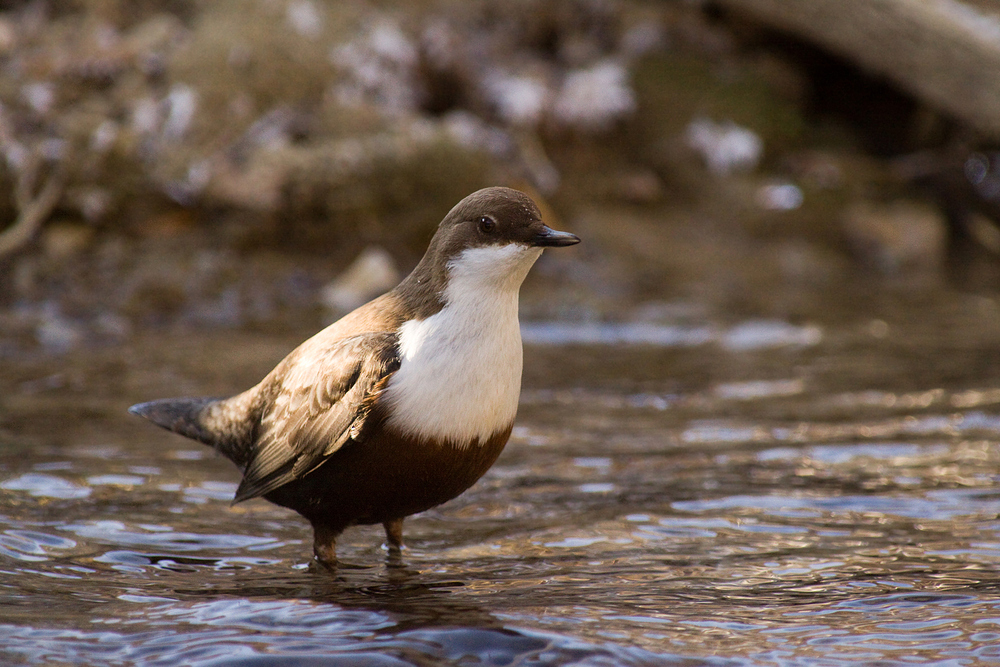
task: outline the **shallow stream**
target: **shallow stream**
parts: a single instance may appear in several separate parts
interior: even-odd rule
[[[995,300],[970,296],[832,324],[799,324],[767,320],[681,324],[666,318],[609,325],[525,322],[526,364],[521,410],[511,442],[496,466],[463,497],[407,521],[403,562],[389,560],[380,528],[352,528],[338,546],[344,564],[335,575],[310,565],[310,530],[298,516],[259,500],[230,507],[238,471],[204,447],[155,429],[124,413],[129,403],[171,394],[234,392],[252,383],[297,342],[292,336],[249,333],[138,338],[123,349],[90,352],[61,362],[24,360],[11,368],[0,436],[0,657],[3,664],[286,665],[574,664],[583,665],[839,665],[887,662],[960,665],[1000,662],[1000,323]]]

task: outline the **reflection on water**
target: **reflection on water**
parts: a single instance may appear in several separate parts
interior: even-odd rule
[[[708,326],[686,326],[643,322],[639,323],[551,323],[527,322],[522,324],[522,338],[527,344],[584,345],[647,345],[667,347],[680,347],[695,346],[714,342],[726,349],[739,351],[794,346],[809,346],[818,344],[822,338],[822,331],[816,326],[795,326],[785,322],[756,320],[743,323],[726,330]]]
[[[85,401],[90,417],[66,426],[57,439],[0,442],[0,653],[5,661],[33,664],[302,665],[337,663],[362,665],[501,664],[657,665],[662,664],[869,664],[876,660],[968,664],[1000,661],[1000,360],[995,341],[929,335],[919,321],[889,337],[757,321],[725,327],[531,325],[527,330],[525,386],[519,422],[507,452],[482,481],[458,500],[408,521],[409,547],[399,563],[382,548],[379,528],[349,530],[339,548],[345,564],[334,574],[309,565],[309,531],[300,517],[260,501],[229,507],[237,476],[228,463],[185,441],[134,425],[121,408],[150,394],[148,385],[102,396],[52,393],[33,385],[21,404],[24,421],[53,418],[70,401]]]

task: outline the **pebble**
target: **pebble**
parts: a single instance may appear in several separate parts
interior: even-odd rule
[[[842,219],[842,227],[852,248],[862,261],[887,274],[895,274],[914,269],[929,269],[939,267],[943,261],[947,243],[947,225],[944,214],[937,208],[929,204],[912,200],[899,200],[885,204],[863,201],[850,206],[845,212]]]
[[[402,277],[392,257],[386,250],[377,246],[368,246],[342,274],[328,284],[322,289],[320,299],[325,306],[337,312],[348,312],[394,287]]]
[[[93,229],[87,226],[66,221],[68,222],[53,222],[46,226],[41,238],[42,246],[47,257],[56,260],[64,260],[79,253],[88,246],[93,237]]]
[[[700,154],[711,171],[719,175],[726,175],[737,172],[749,172],[755,170],[763,155],[764,147],[763,140],[751,130],[740,126],[730,121],[718,123],[706,118],[697,118],[688,125],[686,135],[688,145]]]

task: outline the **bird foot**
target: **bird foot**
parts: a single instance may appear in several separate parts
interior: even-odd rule
[[[404,548],[402,535],[403,525],[403,518],[389,520],[383,523],[386,535],[388,549],[392,552],[399,553]]]
[[[314,554],[317,561],[328,568],[335,569],[337,564],[336,547],[336,539],[340,531],[334,531],[324,526],[314,525]]]

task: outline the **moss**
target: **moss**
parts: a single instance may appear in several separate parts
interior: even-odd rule
[[[805,122],[798,102],[773,81],[769,65],[754,62],[714,63],[699,57],[673,53],[651,56],[638,63],[633,72],[633,84],[637,94],[638,109],[634,124],[643,144],[682,134],[688,123],[697,116],[705,116],[717,121],[729,120],[754,131],[762,137],[769,150],[787,148],[800,138],[805,128]]]
[[[284,3],[263,3],[252,0],[220,0],[206,5],[193,26],[189,41],[172,55],[168,68],[168,80],[191,86],[198,94],[198,109],[190,139],[194,144],[207,140],[217,141],[222,119],[230,132],[239,131],[277,105],[317,105],[335,73],[328,56],[332,37],[341,26],[328,20],[323,22],[326,32],[313,38],[296,34],[286,18]]]
[[[420,256],[439,221],[455,203],[472,191],[491,184],[491,161],[487,156],[458,145],[443,136],[427,142],[410,143],[403,137],[397,149],[380,153],[372,149],[364,163],[345,171],[336,143],[310,150],[298,168],[290,174],[286,195],[288,213],[283,226],[287,237],[297,244],[324,251],[336,250],[351,255],[359,248],[375,241]]]

